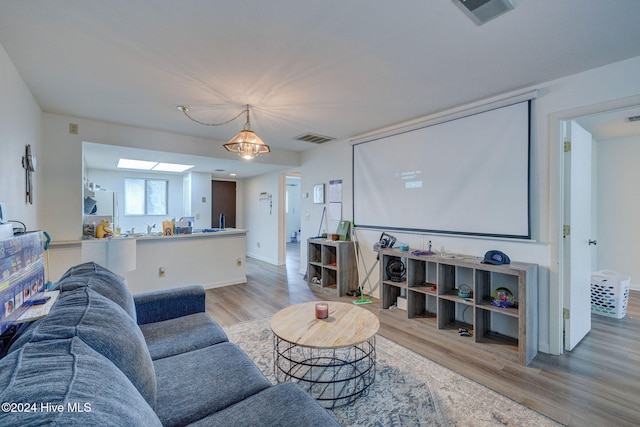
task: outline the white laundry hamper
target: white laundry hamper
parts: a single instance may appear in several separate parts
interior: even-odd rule
[[[621,319],[625,317],[628,303],[630,283],[630,278],[612,270],[600,270],[591,274],[591,309],[592,313],[604,316],[613,317],[617,319]]]

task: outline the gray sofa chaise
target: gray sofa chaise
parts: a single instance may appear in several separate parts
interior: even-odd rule
[[[0,420],[2,426],[54,425],[69,426],[309,426],[335,426],[339,425],[320,405],[294,383],[272,385],[240,348],[228,341],[226,334],[205,312],[205,296],[203,287],[189,287],[132,296],[118,276],[93,262],[70,268],[56,285],[61,294],[49,314],[44,318],[20,328],[0,361],[0,401],[4,402]]]

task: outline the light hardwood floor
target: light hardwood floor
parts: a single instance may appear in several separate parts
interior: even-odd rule
[[[378,301],[362,306],[377,315],[381,324],[379,334],[541,413],[565,425],[578,426],[640,426],[640,318],[640,292],[631,291],[626,318],[620,320],[592,315],[592,331],[573,351],[561,356],[552,356],[540,353],[527,368],[504,360],[468,345],[463,341],[446,339],[432,328],[420,328],[403,320],[406,313],[379,309]],[[323,292],[310,289],[299,272],[298,245],[289,243],[290,250],[286,266],[277,266],[247,258],[247,283],[207,290],[207,312],[222,326],[245,321],[268,318],[284,307],[301,302],[320,300],[333,300],[350,301],[354,298],[344,297],[339,299]]]

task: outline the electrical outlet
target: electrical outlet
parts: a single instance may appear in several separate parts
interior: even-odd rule
[[[206,203],[206,197],[203,196],[201,199],[202,201],[202,203]]]
[[[198,220],[200,219],[200,215],[198,212],[195,216],[195,219]]]
[[[242,264],[242,261],[239,257],[236,262],[236,264],[239,268]]]
[[[165,269],[163,268],[165,267],[160,267],[158,272],[158,276],[161,277],[165,277],[166,273]]]
[[[69,126],[69,133],[72,134],[77,135],[78,133],[78,124],[70,123]]]
[[[256,245],[259,249],[261,245],[260,246],[260,242],[257,242]]]

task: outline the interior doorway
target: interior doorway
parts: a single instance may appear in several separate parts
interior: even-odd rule
[[[226,181],[212,180],[211,189],[211,228],[236,228],[236,181]],[[221,215],[224,215],[224,221],[221,221]]]
[[[627,276],[631,276],[632,288],[637,290],[640,282],[640,273],[632,259],[624,263],[625,256],[633,252],[634,240],[635,220],[625,213],[635,206],[629,195],[633,193],[633,179],[620,179],[620,177],[635,173],[637,163],[640,158],[640,150],[634,152],[634,146],[640,146],[640,125],[630,126],[626,117],[640,114],[640,96],[608,103],[584,108],[579,111],[566,113],[561,122],[574,121],[593,135],[594,149],[593,168],[586,180],[590,180],[593,200],[591,212],[594,216],[591,226],[591,238],[588,242],[593,252],[593,261],[589,267],[589,273],[601,269],[614,269]],[[564,233],[562,231],[559,240],[560,255],[558,259],[560,266],[560,276],[565,278],[560,284],[563,302],[559,308],[562,312],[560,316],[571,316],[576,302],[567,291],[570,282],[566,278],[574,268],[573,264],[563,248]],[[584,281],[589,292],[589,297],[582,304],[586,306],[581,309],[590,313],[590,276]],[[628,147],[625,152],[620,150],[625,143]],[[560,174],[562,180],[567,180],[566,175]],[[609,151],[616,151],[616,155],[609,155]],[[569,314],[562,309],[570,309]],[[615,328],[615,323],[611,323],[611,328]],[[560,187],[565,186],[566,182],[562,182]],[[571,200],[565,200],[565,206]],[[614,171],[615,177],[611,176]]]
[[[285,220],[284,233],[283,237],[285,242],[286,252],[285,262],[288,270],[300,271],[300,255],[301,207],[301,180],[300,173],[287,173],[285,176],[285,191],[284,216]]]

